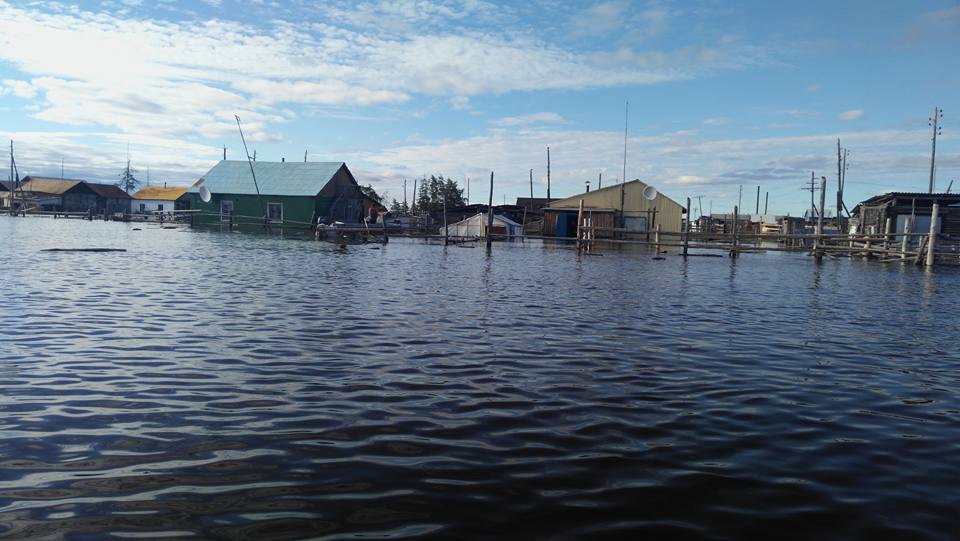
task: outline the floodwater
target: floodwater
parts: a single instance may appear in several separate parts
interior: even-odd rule
[[[735,261],[726,257],[655,260],[646,252],[609,250],[580,258],[568,247],[531,243],[495,244],[492,252],[393,239],[387,246],[348,246],[272,236],[161,228],[151,225],[2,217],[0,226],[0,539],[335,539],[388,538],[955,539],[960,531],[960,271],[951,267],[930,273],[914,267],[846,260],[816,262],[801,254],[745,254]],[[120,253],[43,253],[58,246],[126,248]]]

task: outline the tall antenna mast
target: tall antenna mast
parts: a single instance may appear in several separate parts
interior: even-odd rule
[[[932,127],[932,146],[930,170],[929,184],[928,193],[933,194],[935,183],[935,167],[936,145],[937,137],[940,132],[939,121],[942,117],[942,110],[935,106],[933,113],[933,115],[929,120]]]
[[[629,100],[626,100],[625,105],[624,141],[623,164],[623,175],[621,183],[620,198],[620,226],[621,228],[625,227],[624,207],[625,197],[626,170],[627,156],[628,127],[629,109]]]
[[[264,217],[266,216],[255,175],[253,164],[243,134],[239,116],[235,114],[235,118],[237,122],[241,138],[248,161],[256,191],[259,203],[261,207],[261,211],[264,212]]]

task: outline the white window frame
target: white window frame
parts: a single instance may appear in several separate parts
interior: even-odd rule
[[[267,217],[268,223],[283,223],[283,202],[267,202]],[[279,207],[280,211],[278,220],[271,218],[271,208]]]

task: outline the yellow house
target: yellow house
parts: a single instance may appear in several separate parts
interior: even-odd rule
[[[544,221],[543,232],[544,236],[569,237],[576,237],[576,223],[580,200],[584,201],[585,211],[590,215],[592,226],[602,228],[621,228],[621,211],[623,219],[622,226],[630,231],[641,232],[655,229],[659,223],[663,232],[681,232],[683,215],[687,210],[681,205],[659,192],[653,199],[647,199],[643,192],[648,185],[637,179],[621,184],[617,184],[563,199],[552,201],[548,207],[544,209]],[[607,237],[612,236],[610,232],[599,231],[597,236]]]

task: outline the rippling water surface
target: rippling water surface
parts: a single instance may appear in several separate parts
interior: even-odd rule
[[[389,245],[348,247],[259,235],[167,229],[129,224],[3,217],[0,227],[0,537],[14,539],[189,538],[208,539],[486,538],[871,539],[956,539],[960,530],[960,272],[840,260],[816,265],[806,256],[771,253],[729,258],[652,259],[650,253],[609,251],[579,260],[571,249],[534,243],[497,244],[489,258],[484,250],[430,245],[395,239]],[[126,253],[52,253],[39,250],[56,247],[120,247]]]

